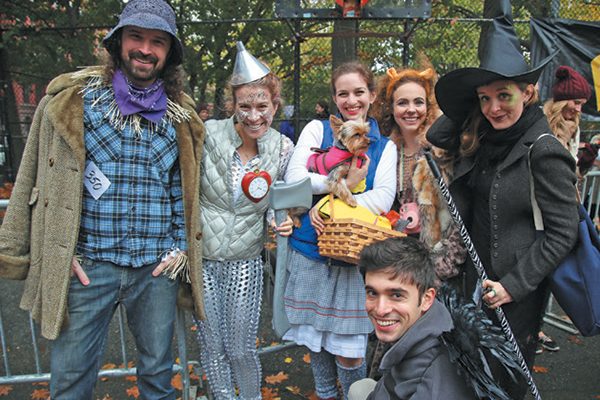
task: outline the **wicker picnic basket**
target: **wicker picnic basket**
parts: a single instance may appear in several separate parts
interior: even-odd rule
[[[334,215],[333,196],[331,193],[329,196],[330,218],[324,220],[324,229],[322,234],[318,238],[318,246],[320,255],[353,264],[358,264],[360,253],[363,247],[372,243],[378,241],[393,237],[404,237],[406,234],[394,230],[381,227],[371,223],[356,219],[348,218],[336,219]]]

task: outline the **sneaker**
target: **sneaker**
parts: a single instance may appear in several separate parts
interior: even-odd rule
[[[549,351],[555,352],[559,350],[560,350],[560,348],[558,344],[551,338],[550,337],[545,335],[546,334],[541,334],[538,340],[538,341],[541,346],[545,349]]]
[[[542,345],[541,341],[538,340],[536,347],[535,354],[537,355],[542,354],[544,349]]]

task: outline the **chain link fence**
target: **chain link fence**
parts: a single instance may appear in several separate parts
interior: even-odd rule
[[[560,18],[594,22],[596,21],[600,21],[600,1],[596,0],[553,0],[552,3],[556,11],[553,16]]]
[[[481,26],[483,19],[462,20],[442,19],[428,20],[380,20],[342,21],[338,20],[302,21],[296,25],[295,36],[300,38],[299,82],[289,78],[284,84],[287,103],[294,103],[294,90],[298,91],[297,113],[300,126],[314,117],[316,104],[320,99],[328,102],[332,111],[330,79],[334,63],[333,54],[336,41],[343,42],[342,47],[351,47],[357,58],[369,66],[377,77],[383,75],[388,68],[405,66],[418,67],[419,53],[425,55],[441,75],[456,68],[478,65],[477,48]],[[528,38],[529,31],[527,22],[517,22],[518,30],[525,42]],[[346,23],[340,28],[339,22]]]
[[[446,2],[434,2],[431,19],[316,19],[208,20],[180,23],[180,35],[186,48],[186,70],[189,76],[189,90],[197,103],[213,103],[215,116],[225,117],[225,101],[230,97],[225,90],[225,83],[231,71],[235,41],[239,39],[246,41],[248,50],[254,53],[252,41],[267,43],[271,51],[254,54],[270,65],[284,83],[284,104],[293,106],[294,114],[279,113],[277,124],[284,119],[292,119],[296,128],[296,136],[305,123],[314,117],[316,103],[321,99],[331,104],[329,81],[335,58],[335,47],[341,43],[347,54],[351,54],[371,67],[376,75],[382,75],[388,67],[416,66],[419,52],[427,56],[440,75],[457,68],[478,65],[477,49],[481,27],[486,21],[482,16],[483,2],[469,13],[445,6]],[[0,180],[14,179],[34,111],[50,79],[62,72],[57,65],[40,65],[35,73],[22,73],[14,63],[18,54],[5,54],[5,62],[10,73],[10,82],[0,80]],[[109,26],[92,26],[67,29],[8,30],[0,17],[0,32],[4,33],[4,43],[9,51],[13,41],[21,45],[28,42],[35,51],[55,52],[58,58],[68,60],[73,67],[94,64],[102,51],[100,41]],[[600,0],[549,0],[545,16],[591,21],[600,21]],[[529,56],[529,17],[523,14],[524,5],[513,5],[516,29],[523,45],[524,55]],[[583,120],[582,127],[584,140],[600,132],[600,124]],[[97,43],[92,51],[85,52],[67,47],[69,43],[84,40]],[[213,54],[203,47],[202,40],[222,41],[227,45]],[[43,37],[45,43],[61,42],[61,46],[42,49],[35,45]],[[205,37],[194,34],[199,25],[205,26]],[[219,32],[235,32],[229,38]],[[253,35],[244,35],[251,26]]]
[[[482,25],[487,21],[482,16],[483,1],[481,8],[468,17],[455,17],[450,10],[437,9],[429,19],[310,19],[288,20],[275,19],[253,20],[214,20],[180,24],[181,37],[186,47],[186,66],[189,91],[196,101],[215,105],[213,114],[222,118],[225,114],[225,103],[228,98],[224,83],[232,68],[232,56],[224,57],[226,50],[211,53],[203,49],[201,40],[225,41],[233,48],[236,40],[244,40],[255,56],[268,63],[283,82],[284,105],[293,106],[293,114],[280,114],[276,126],[284,119],[293,119],[296,137],[304,125],[315,116],[315,105],[320,101],[328,102],[332,113],[330,78],[336,54],[347,57],[356,57],[370,67],[377,77],[383,75],[388,67],[418,66],[420,52],[427,57],[440,75],[458,68],[478,65],[477,49]],[[24,54],[14,50],[18,45],[30,44],[30,55],[40,52],[52,52],[54,59],[66,60],[74,67],[94,64],[102,51],[100,41],[107,31],[108,26],[92,26],[83,28],[18,31],[6,28],[0,11],[0,90],[0,224],[12,188],[10,184],[14,179],[24,147],[35,109],[51,79],[62,71],[61,63],[40,65],[30,73],[23,73],[15,61]],[[551,0],[548,16],[588,21],[600,21],[600,0]],[[529,28],[528,20],[515,14],[516,31],[523,44],[524,55],[528,56]],[[200,23],[208,27],[207,32],[225,32],[233,25],[237,34],[229,37],[219,33],[205,39],[194,37],[189,31]],[[583,141],[600,132],[600,123],[583,121],[581,126]],[[81,54],[67,46],[77,41],[96,42],[92,52]],[[253,52],[252,40],[264,41],[272,51],[263,53]],[[60,47],[38,46],[41,36],[46,44],[61,43]],[[244,36],[245,29],[252,24],[255,37]],[[114,373],[129,374],[129,370],[121,370]],[[6,376],[11,374],[5,365]]]

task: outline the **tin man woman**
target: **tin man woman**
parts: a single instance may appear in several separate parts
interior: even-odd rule
[[[203,234],[203,271],[206,320],[197,321],[202,364],[214,398],[219,400],[244,399],[260,399],[261,369],[255,344],[259,320],[263,281],[263,263],[260,255],[263,248],[268,201],[267,195],[272,181],[282,178],[293,149],[292,141],[270,127],[280,103],[281,82],[269,69],[246,51],[242,43],[238,42],[238,54],[230,82],[234,104],[234,116],[223,120],[211,120],[206,123],[206,137],[202,163],[201,192],[201,219]],[[278,234],[289,235],[292,231],[292,222],[289,218],[279,226],[271,225]],[[240,396],[236,397],[234,381]]]

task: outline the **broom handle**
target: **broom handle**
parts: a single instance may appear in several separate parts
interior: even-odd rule
[[[467,249],[479,276],[479,284],[488,279],[487,274],[474,246],[472,241],[453,199],[436,163],[433,159],[431,153],[427,151],[425,155],[428,164],[439,186],[440,192],[447,203],[451,215],[454,221],[459,228],[461,237]],[[517,357],[520,366],[526,378],[532,394],[536,400],[541,400],[541,397],[520,349],[513,334],[507,319],[501,307],[496,307],[495,312],[505,336]]]

